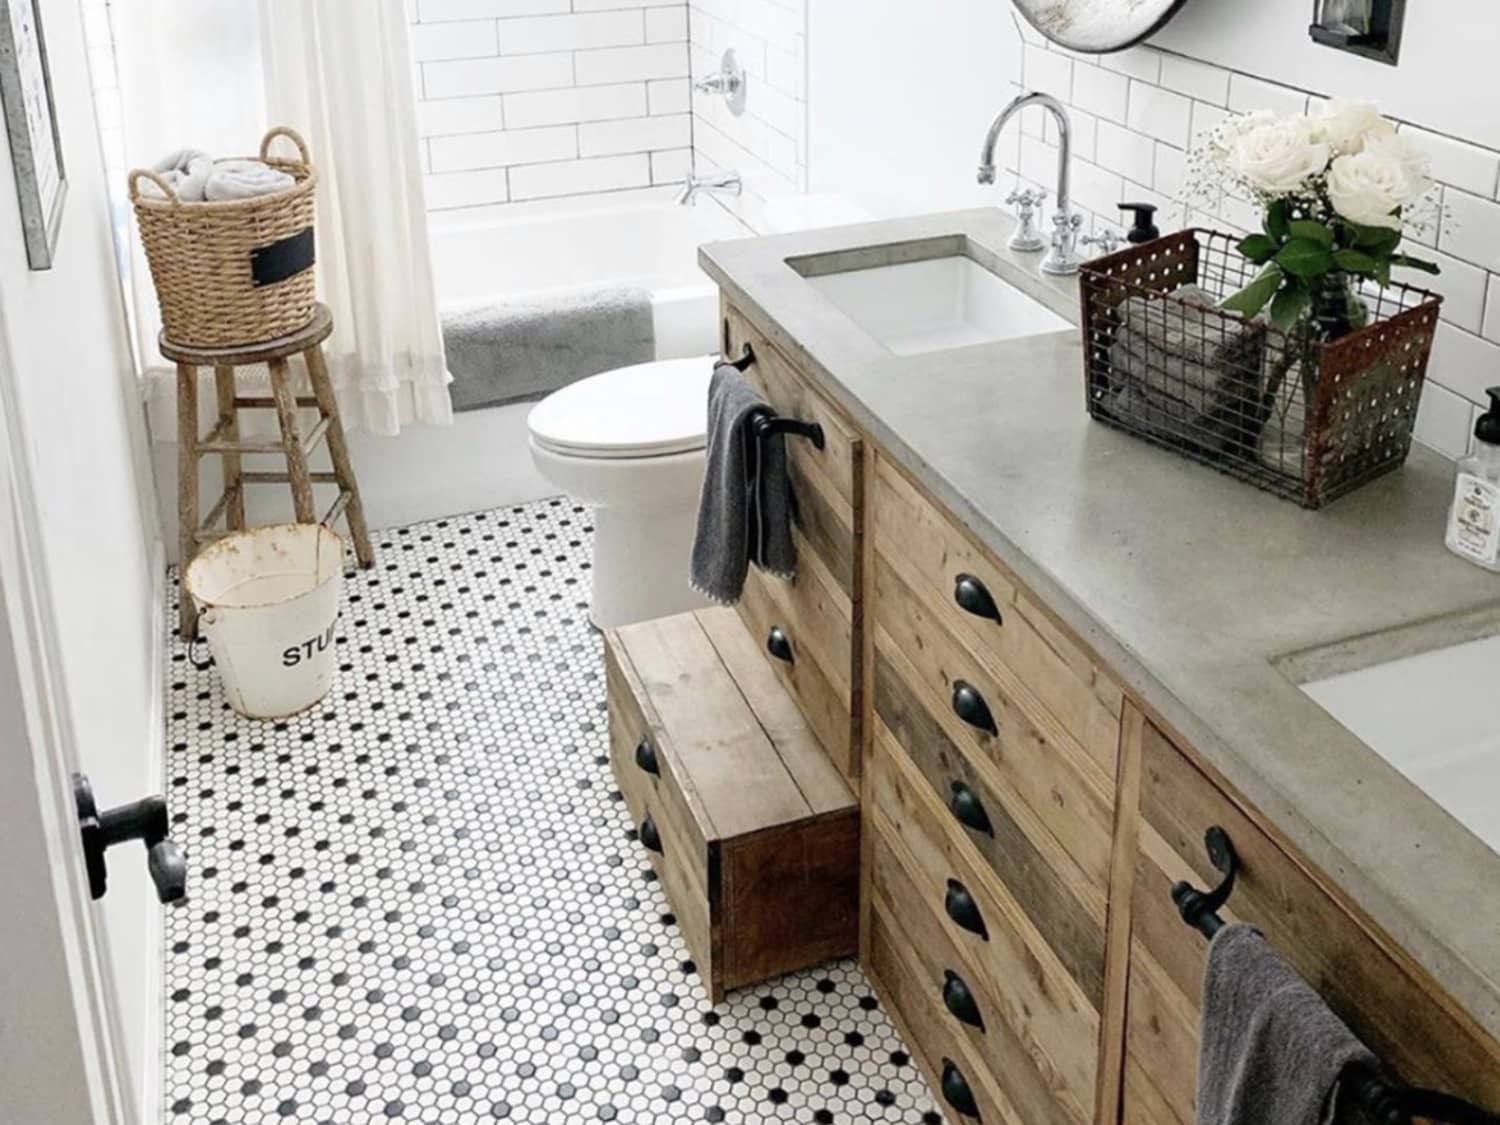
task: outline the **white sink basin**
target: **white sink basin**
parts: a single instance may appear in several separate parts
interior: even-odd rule
[[[807,277],[808,282],[863,329],[897,355],[912,355],[1070,329],[1072,325],[966,256],[954,255],[913,262]]]
[[[1500,851],[1500,714],[1496,710],[1500,681],[1500,636],[1493,636],[1302,684],[1302,690],[1496,851]]]

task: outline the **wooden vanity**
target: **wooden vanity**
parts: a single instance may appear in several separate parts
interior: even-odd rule
[[[798,835],[797,857],[739,901],[737,919],[709,901],[712,872],[677,870],[671,849],[651,856],[687,934],[702,926],[704,949],[729,941],[750,905],[778,919],[780,972],[857,945],[862,965],[916,1055],[951,1122],[1191,1124],[1205,938],[1181,920],[1169,892],[1179,879],[1205,889],[1220,881],[1203,842],[1210,826],[1227,831],[1242,866],[1224,918],[1254,923],[1401,1078],[1500,1107],[1500,1045],[1340,889],[1340,872],[1320,871],[1223,779],[1039,596],[841,410],[727,298],[723,310],[724,355],[755,354],[750,372],[776,411],[822,424],[824,447],[788,439],[799,503],[797,580],[789,582],[753,572],[737,617],[715,616],[713,628],[741,627],[743,636],[720,647],[762,661],[719,676],[756,684],[719,690],[758,699],[763,736],[750,741],[776,762],[735,770],[741,808],[752,812],[759,786],[785,784],[788,760],[775,751],[779,739],[821,749],[827,770],[800,764],[824,803],[809,798],[796,826],[784,802],[760,824],[741,824],[746,838]],[[701,671],[652,669],[633,626],[610,635],[611,740],[620,784],[635,817],[654,799],[668,825],[693,820],[673,793],[644,797],[634,747],[651,727],[649,678],[683,679]],[[720,739],[710,726],[722,708],[703,705],[691,717],[655,719],[661,744]],[[858,911],[823,910],[813,899],[841,902],[838,877],[811,857],[844,856]],[[753,978],[737,969],[726,980],[706,975],[713,996]],[[731,664],[710,643],[696,648],[705,663]],[[674,764],[650,782],[667,790]],[[847,807],[831,783],[847,786]]]

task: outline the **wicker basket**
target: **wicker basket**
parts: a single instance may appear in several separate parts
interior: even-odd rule
[[[313,258],[314,195],[317,178],[305,141],[291,128],[277,127],[268,131],[260,144],[259,160],[296,178],[296,186],[283,192],[236,201],[183,202],[156,172],[138,169],[129,173],[129,192],[159,301],[164,337],[177,346],[212,347],[249,345],[281,337],[305,327],[313,317],[315,305]],[[288,137],[299,151],[296,161],[269,156],[269,147],[277,136]],[[162,194],[160,198],[140,194],[141,179],[152,181]]]
[[[1187,230],[1089,262],[1081,274],[1087,401],[1090,416],[1311,508],[1316,508],[1403,464],[1411,446],[1412,430],[1439,316],[1441,297],[1400,283],[1357,292],[1369,312],[1364,326],[1330,341],[1284,332],[1261,320],[1248,323],[1239,316],[1171,295],[1183,285],[1197,285],[1216,303],[1249,283],[1259,270],[1238,253],[1236,236],[1205,230]]]

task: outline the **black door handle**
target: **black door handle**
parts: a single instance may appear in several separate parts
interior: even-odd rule
[[[185,849],[170,838],[167,808],[163,797],[155,796],[99,813],[90,782],[83,774],[73,774],[73,783],[75,802],[92,898],[99,899],[106,893],[108,885],[105,852],[113,846],[136,838],[145,845],[149,873],[156,887],[160,902],[169,903],[183,898],[186,892],[187,862]]]
[[[651,815],[648,813],[639,826],[638,835],[640,841],[648,850],[661,854],[665,854],[657,827]]]
[[[656,749],[648,738],[643,737],[635,748],[634,759],[637,766],[645,772],[654,776],[660,776],[660,769]]]
[[[953,922],[963,929],[978,936],[983,940],[988,941],[988,930],[981,913],[970,892],[956,879],[948,879],[944,905],[945,911]]]
[[[774,657],[789,664],[794,662],[794,655],[791,643],[785,632],[778,626],[772,626],[768,634],[766,645],[767,651]]]
[[[945,1007],[959,1021],[982,1032],[986,1031],[984,1022],[973,994],[964,980],[951,970],[945,970],[945,978],[942,990],[942,996]]]
[[[982,802],[969,786],[962,781],[954,780],[951,784],[950,810],[958,821],[969,829],[993,837],[995,833]]]
[[[955,579],[954,599],[958,606],[972,615],[990,620],[1003,625],[1002,615],[991,594],[979,579],[967,573],[959,573]]]
[[[969,1084],[953,1061],[944,1058],[941,1079],[941,1088],[944,1098],[952,1108],[962,1115],[981,1121],[978,1105]]]
[[[955,714],[967,724],[993,735],[998,735],[998,728],[989,707],[980,694],[970,683],[955,679],[952,692],[952,707]]]

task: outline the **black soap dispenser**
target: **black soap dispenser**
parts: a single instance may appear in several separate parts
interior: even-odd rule
[[[1448,521],[1446,544],[1455,554],[1485,569],[1500,573],[1500,386],[1488,388],[1490,407],[1478,420],[1474,432],[1476,441],[1473,453],[1457,462],[1454,498]]]
[[[1144,243],[1160,238],[1161,232],[1154,222],[1157,205],[1144,202],[1126,202],[1119,205],[1119,209],[1133,214],[1133,224],[1126,236],[1128,242],[1134,244]]]

